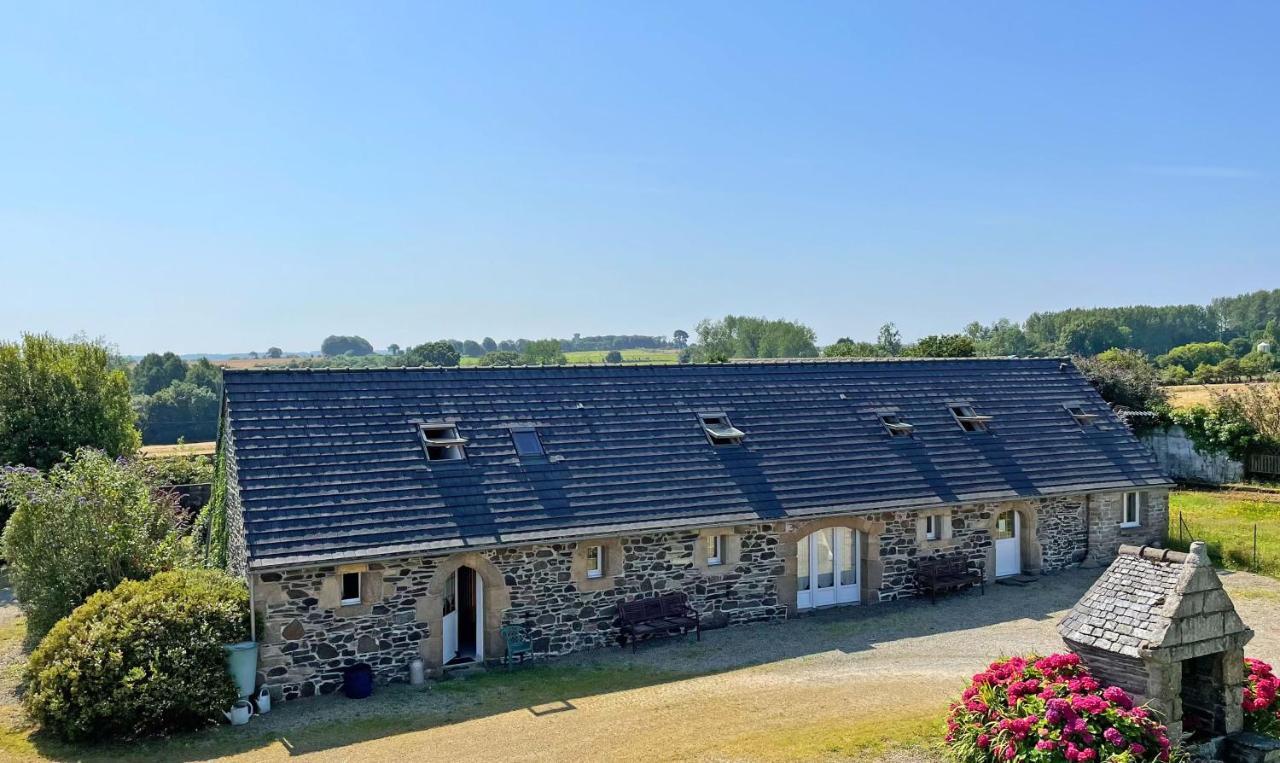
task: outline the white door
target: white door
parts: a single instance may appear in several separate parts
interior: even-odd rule
[[[1010,510],[1000,514],[997,518],[993,535],[996,559],[996,577],[1003,577],[1021,574],[1020,516],[1017,511]]]
[[[475,661],[484,662],[484,585],[483,580],[479,574],[474,574],[475,600]]]
[[[797,607],[801,609],[859,602],[860,534],[848,528],[838,527],[816,531],[797,543]]]
[[[441,634],[443,646],[442,663],[447,663],[457,656],[457,621],[458,617],[457,608],[457,577],[456,572],[449,576],[445,583],[445,590],[443,603],[442,634]]]

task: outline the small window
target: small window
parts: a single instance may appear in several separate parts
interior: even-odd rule
[[[1126,492],[1124,496],[1123,513],[1121,527],[1139,527],[1141,524],[1141,501],[1142,493],[1138,492]]]
[[[1098,417],[1096,414],[1092,414],[1085,411],[1082,406],[1076,405],[1065,405],[1066,409],[1078,425],[1082,427],[1086,427],[1092,424]]]
[[[925,518],[925,536],[926,540],[938,540],[941,536],[941,517],[938,515],[927,515]]]
[[[988,424],[994,417],[977,414],[973,407],[966,405],[950,406],[951,412],[959,425],[967,432],[983,432],[988,431]]]
[[[537,432],[532,429],[511,430],[511,435],[518,457],[535,457],[544,455],[543,447]]]
[[[441,423],[430,423],[420,425],[420,434],[428,460],[432,462],[441,461],[459,461],[465,459],[465,446],[468,441],[460,436],[456,425]]]
[[[603,546],[599,545],[593,545],[588,548],[587,555],[587,577],[590,579],[597,579],[603,577],[604,573],[604,560],[605,552]]]
[[[890,413],[880,414],[880,419],[883,425],[891,437],[904,437],[908,438],[912,436],[914,431],[914,426],[904,421],[896,414]]]
[[[361,604],[361,574],[358,572],[348,572],[342,574],[341,578],[342,592],[341,605],[345,606]]]
[[[740,444],[745,436],[744,432],[734,427],[726,414],[722,413],[699,414],[699,421],[709,441],[714,445],[719,446]]]
[[[706,547],[706,563],[709,565],[720,565],[724,563],[724,537],[721,535],[714,535],[705,537]]]

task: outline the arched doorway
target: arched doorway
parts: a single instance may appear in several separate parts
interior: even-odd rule
[[[843,604],[857,604],[860,600],[860,577],[862,533],[847,527],[835,526],[819,529],[797,541],[796,552],[796,606],[800,610]]]
[[[1022,555],[1022,535],[1023,531],[1021,513],[1013,509],[1009,509],[998,514],[992,531],[992,536],[995,553],[995,574],[997,578],[1019,575],[1023,572]]]
[[[441,613],[443,652],[442,657],[445,665],[458,664],[482,660],[484,655],[484,581],[471,567],[463,565],[454,570],[445,581],[441,603]]]

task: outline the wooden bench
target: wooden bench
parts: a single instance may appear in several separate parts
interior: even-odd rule
[[[927,557],[917,560],[916,578],[918,590],[922,593],[928,593],[931,603],[936,604],[936,597],[939,592],[946,593],[967,589],[976,584],[980,586],[982,594],[985,595],[985,574],[980,564],[975,570],[966,557],[952,554]]]
[[[700,619],[696,610],[689,606],[686,594],[678,591],[647,598],[618,602],[619,645],[624,647],[629,640],[634,651],[640,638],[660,637],[687,633],[692,630],[700,642]]]

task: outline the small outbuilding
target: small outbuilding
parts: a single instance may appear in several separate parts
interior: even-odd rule
[[[1243,725],[1244,647],[1254,633],[1242,622],[1210,562],[1204,542],[1194,542],[1188,554],[1150,547],[1120,546],[1118,556],[1057,627],[1062,638],[1102,682],[1120,686],[1162,716],[1174,740],[1189,732],[1194,737],[1216,737],[1240,731]]]

